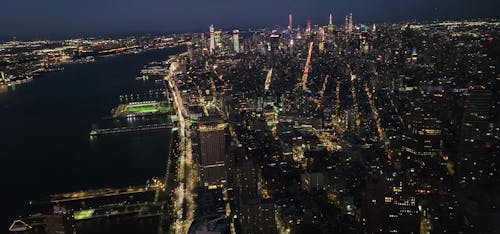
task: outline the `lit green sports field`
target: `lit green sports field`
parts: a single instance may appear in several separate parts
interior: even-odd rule
[[[125,112],[140,113],[148,113],[155,112],[159,110],[159,108],[157,104],[147,104],[145,105],[140,105],[128,106],[125,108]]]
[[[135,105],[126,106],[124,112],[133,113],[150,113],[160,111],[164,112],[170,110],[170,107],[156,104],[157,103],[152,103],[154,104]]]

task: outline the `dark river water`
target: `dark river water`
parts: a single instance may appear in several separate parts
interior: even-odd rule
[[[117,187],[143,184],[153,176],[162,176],[168,156],[170,132],[166,131],[135,135],[122,135],[101,137],[94,141],[90,140],[89,131],[93,123],[99,122],[101,118],[110,115],[110,111],[120,103],[119,95],[143,92],[160,86],[135,80],[143,66],[149,62],[166,60],[168,56],[182,51],[185,48],[172,48],[98,59],[95,63],[66,65],[63,72],[47,73],[27,84],[2,89],[0,93],[0,186],[1,190],[0,213],[0,233],[6,233],[10,222],[17,216],[31,212],[25,205],[31,200],[42,199],[53,193],[77,191],[90,188]],[[147,221],[140,221],[145,222],[147,227],[153,225]],[[113,228],[107,227],[106,232],[110,232]]]

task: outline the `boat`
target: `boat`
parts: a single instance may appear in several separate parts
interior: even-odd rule
[[[10,225],[9,230],[11,232],[23,232],[32,229],[32,227],[23,221],[21,220],[16,220]]]

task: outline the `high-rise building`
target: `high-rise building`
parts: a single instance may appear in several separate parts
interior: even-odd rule
[[[330,36],[331,34],[332,36],[334,29],[332,15],[331,13],[329,16],[328,32]]]
[[[470,143],[483,142],[488,137],[487,132],[488,134],[490,128],[489,121],[491,117],[492,105],[492,92],[482,85],[471,85],[467,93],[464,107],[464,111],[462,127],[462,133],[463,139],[465,143]]]
[[[238,219],[241,224],[242,233],[277,233],[275,219],[275,212],[274,203],[269,199],[262,199],[258,191],[258,177],[256,168],[252,161],[242,155],[235,159],[235,163],[233,179],[234,183],[233,187],[236,200]]]
[[[195,220],[191,224],[188,234],[222,234],[229,233],[230,226],[228,218],[224,215],[216,214],[208,215]]]
[[[492,164],[494,160],[492,152],[491,132],[492,124],[490,125],[492,113],[492,100],[493,96],[492,92],[483,85],[471,85],[465,95],[464,113],[462,122],[461,137],[463,149],[462,150],[462,159],[460,163],[460,175],[463,180],[470,182],[480,180],[484,178],[493,176],[493,168]]]
[[[273,52],[277,52],[279,51],[280,39],[282,37],[278,34],[274,34],[270,36],[270,51]]]
[[[225,125],[221,117],[217,116],[209,116],[200,118],[198,130],[200,144],[200,169],[203,185],[210,188],[220,187],[223,186],[226,181],[225,158]]]
[[[218,30],[214,32],[214,38],[215,46],[219,51],[222,47],[222,31],[220,30]]]
[[[214,28],[213,24],[209,27],[210,39],[209,48],[210,54],[213,54],[215,49],[215,41]]]
[[[367,180],[365,194],[363,198],[361,211],[362,219],[362,223],[365,229],[365,233],[371,234],[374,233],[401,233],[416,234],[420,233],[420,221],[421,217],[415,195],[415,189],[409,178],[404,179],[392,176],[372,176]]]
[[[346,32],[349,32],[349,16],[347,15],[346,14],[344,24],[344,28]]]
[[[290,34],[292,33],[293,25],[292,26],[293,21],[292,14],[289,14],[289,21],[288,30]]]
[[[244,203],[240,204],[239,209],[239,214],[238,218],[240,221],[242,227],[243,233],[277,233],[276,223],[275,218],[275,209],[274,204],[271,200],[268,199],[264,200],[249,200]]]
[[[413,48],[412,50],[411,59],[414,61],[416,61],[418,58],[417,48]]]
[[[239,53],[240,52],[239,37],[239,31],[238,29],[234,29],[233,32],[233,43],[234,51],[235,53]]]
[[[324,27],[320,27],[318,30],[317,38],[319,40],[317,41],[324,42],[326,37],[325,36],[325,32]]]
[[[206,50],[207,49],[206,44],[207,46],[205,35],[206,34],[202,33],[200,35],[201,46],[203,50]]]
[[[349,14],[348,25],[348,31],[351,32],[353,31],[353,17],[352,13]]]
[[[353,31],[353,24],[352,13],[349,13],[351,14],[345,16],[345,31],[349,33]]]
[[[406,115],[406,130],[402,137],[402,153],[404,157],[408,157],[412,160],[420,161],[421,160],[442,156],[442,140],[441,121],[428,111],[426,111],[421,108],[417,108]]]

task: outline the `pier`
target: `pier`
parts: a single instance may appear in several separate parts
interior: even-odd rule
[[[157,130],[171,129],[173,128],[173,124],[169,123],[163,123],[161,124],[157,124],[145,125],[133,127],[126,127],[110,128],[94,129],[90,131],[90,136],[95,136],[110,135],[115,134],[134,133],[145,132]]]

